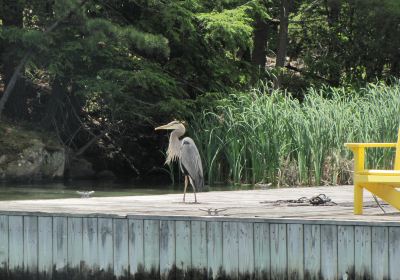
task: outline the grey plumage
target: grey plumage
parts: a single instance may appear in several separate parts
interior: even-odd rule
[[[197,148],[193,140],[193,139],[186,137],[182,140],[182,144],[180,150],[180,155],[179,160],[181,169],[185,174],[185,168],[189,176],[193,182],[193,184],[198,192],[203,191],[204,185],[203,171],[201,159]]]

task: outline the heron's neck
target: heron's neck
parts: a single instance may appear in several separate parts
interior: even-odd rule
[[[170,164],[173,161],[177,160],[179,157],[180,152],[180,148],[181,144],[179,138],[184,135],[185,131],[185,129],[184,127],[179,129],[173,130],[170,136],[168,149],[167,150],[167,155],[166,164]]]

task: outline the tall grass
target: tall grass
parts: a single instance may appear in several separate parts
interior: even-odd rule
[[[351,179],[352,153],[343,146],[344,142],[395,142],[400,118],[400,83],[396,81],[394,85],[388,86],[381,83],[371,84],[360,90],[327,87],[322,89],[311,88],[306,92],[304,101],[300,102],[284,92],[265,88],[241,94],[232,95],[222,101],[211,111],[206,111],[196,116],[191,124],[191,133],[197,142],[203,159],[205,172],[209,185],[221,182],[246,183],[272,183],[276,185],[312,185],[349,183]],[[376,168],[389,168],[393,160],[393,149],[371,149],[367,154],[367,165]]]

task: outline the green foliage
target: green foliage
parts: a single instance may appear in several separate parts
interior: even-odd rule
[[[332,0],[320,5],[312,5],[309,1],[301,2],[298,12],[294,12],[292,18],[294,23],[289,25],[290,33],[289,55],[294,59],[301,58],[308,70],[307,78],[319,83],[327,82],[334,85],[370,82],[380,79],[387,79],[394,75],[399,75],[400,71],[398,64],[398,52],[397,47],[400,43],[398,24],[400,20],[400,11],[398,1],[388,0],[381,1],[373,0],[342,1]],[[316,80],[316,76],[324,78]]]
[[[224,10],[221,12],[201,13],[196,16],[203,23],[206,34],[205,38],[209,43],[214,44],[219,43],[219,46],[231,50],[238,48],[244,49],[252,47],[252,33],[253,35],[252,19],[249,12],[250,8],[249,6],[244,5],[234,9],[228,10]]]

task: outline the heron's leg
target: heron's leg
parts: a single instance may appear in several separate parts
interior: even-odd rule
[[[196,190],[193,184],[190,185],[192,186],[194,193],[195,199],[195,203],[197,203]]]
[[[187,186],[189,182],[188,183],[189,179],[188,181],[188,176],[185,176],[185,181],[184,185],[185,183],[184,190],[183,202],[185,202],[185,197]]]

